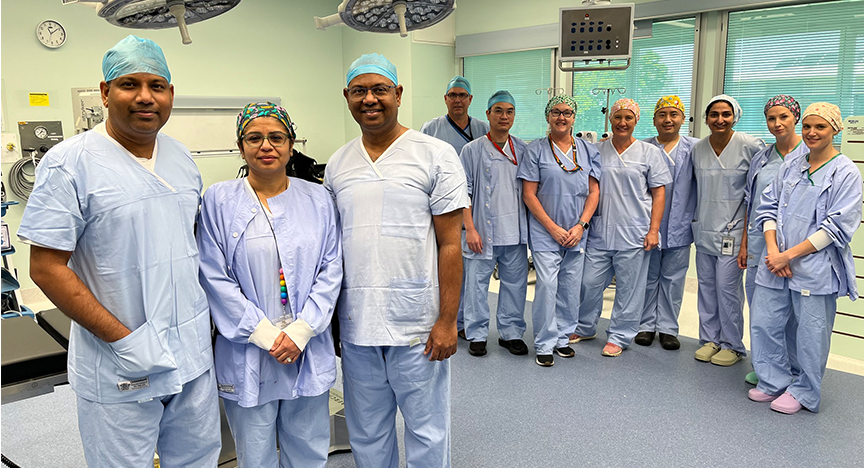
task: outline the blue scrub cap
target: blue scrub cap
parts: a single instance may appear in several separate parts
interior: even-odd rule
[[[711,108],[714,103],[719,102],[725,102],[731,105],[733,109],[733,126],[738,123],[742,115],[742,108],[736,100],[730,96],[723,94],[715,96],[711,99],[705,109],[705,117],[707,120],[707,115]]]
[[[462,76],[456,75],[448,84],[445,93],[449,92],[451,88],[457,87],[465,89],[468,94],[471,95],[471,86],[467,79]]]
[[[502,102],[512,104],[515,109],[516,104],[512,94],[505,90],[499,90],[492,95],[489,99],[487,103],[487,110],[492,108],[494,104]]]
[[[350,67],[346,77],[346,86],[350,85],[351,81],[358,76],[364,74],[378,74],[390,80],[394,85],[398,85],[397,72],[396,68],[384,55],[374,54],[364,54],[353,62]]]
[[[154,41],[147,39],[143,39],[133,35],[129,35],[106,52],[102,62],[102,69],[105,81],[109,82],[121,76],[134,73],[150,73],[163,77],[170,83],[171,77],[165,57],[161,48]]]

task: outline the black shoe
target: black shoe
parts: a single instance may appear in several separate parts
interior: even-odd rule
[[[457,335],[460,338],[467,340],[467,337],[464,329],[460,330],[458,330]]]
[[[564,346],[566,347],[555,348],[554,352],[563,358],[571,358],[575,356],[575,352],[571,347],[567,346]]]
[[[649,346],[653,343],[655,336],[655,332],[642,331],[637,334],[634,340],[635,343],[642,346]]]
[[[537,355],[535,362],[539,365],[543,367],[550,367],[554,365],[554,359],[552,355]]]
[[[668,350],[678,350],[680,347],[680,343],[676,336],[674,335],[659,333],[659,340],[661,345],[663,349]]]
[[[520,339],[508,340],[504,340],[499,338],[498,342],[500,346],[501,346],[509,350],[510,353],[514,355],[526,355],[528,352],[528,348],[524,341]]]
[[[469,353],[473,356],[483,356],[487,354],[486,346],[487,342],[485,341],[479,341],[475,342],[470,342],[469,349]]]

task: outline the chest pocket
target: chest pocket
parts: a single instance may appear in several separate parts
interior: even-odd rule
[[[396,188],[385,188],[383,195],[383,200],[381,226],[381,235],[385,236],[415,239],[426,239],[431,222],[431,213],[429,207],[429,197],[425,193],[415,190],[408,190]]]

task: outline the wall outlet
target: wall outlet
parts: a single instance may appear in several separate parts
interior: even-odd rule
[[[2,163],[13,163],[20,159],[21,155],[19,139],[17,133],[2,133],[0,136],[0,155],[2,155]],[[11,151],[9,148],[9,144],[13,145]]]

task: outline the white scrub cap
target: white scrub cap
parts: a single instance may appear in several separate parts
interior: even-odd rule
[[[725,102],[731,105],[733,109],[733,126],[738,123],[741,117],[742,113],[742,108],[736,100],[730,96],[723,94],[714,97],[710,100],[705,109],[705,117],[707,120],[707,115],[710,109],[714,103],[719,102]]]
[[[102,62],[102,68],[105,82],[109,82],[121,76],[136,73],[150,73],[163,77],[170,83],[171,77],[166,60],[161,48],[154,41],[147,39],[143,39],[133,35],[129,35],[106,52]]]

